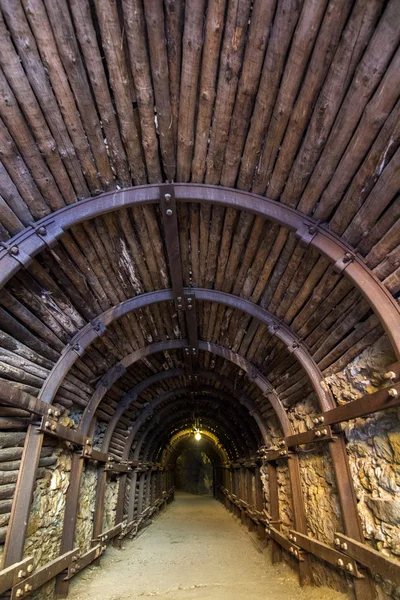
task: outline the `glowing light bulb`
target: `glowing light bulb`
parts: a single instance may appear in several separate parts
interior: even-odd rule
[[[198,442],[201,438],[201,434],[200,432],[196,432],[195,434],[195,438]]]

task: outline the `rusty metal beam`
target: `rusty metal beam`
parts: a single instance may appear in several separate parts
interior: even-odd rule
[[[370,547],[340,533],[335,533],[335,542],[338,548],[346,555],[368,568],[374,573],[376,573],[400,586],[400,563],[397,561],[386,556]]]
[[[317,249],[337,267],[362,293],[378,317],[387,333],[398,356],[400,359],[400,330],[398,326],[400,314],[399,307],[389,292],[351,247],[340,238],[309,217],[281,203],[243,191],[202,184],[173,184],[174,199],[179,202],[204,202],[249,212],[275,222],[294,231],[302,242]],[[164,189],[171,190],[171,184],[154,184],[109,192],[70,205],[55,212],[15,235],[0,251],[0,285],[4,285],[21,267],[28,266],[31,258],[41,251],[54,244],[66,230],[77,224],[124,207],[146,204],[159,203]]]

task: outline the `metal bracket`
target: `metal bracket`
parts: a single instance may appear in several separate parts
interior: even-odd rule
[[[92,326],[94,331],[97,333],[98,337],[99,337],[103,336],[106,332],[106,327],[103,321],[97,318],[91,321]]]
[[[298,237],[300,245],[305,248],[308,248],[311,242],[315,236],[318,230],[317,228],[318,222],[314,225],[306,222],[304,222],[302,226],[296,231],[296,237]]]
[[[68,572],[64,580],[69,580],[75,575],[98,558],[104,552],[105,547],[100,544],[98,544],[82,555],[74,562],[71,563],[68,567]]]
[[[290,530],[289,535],[289,539],[308,552],[337,567],[344,570],[355,578],[363,579],[363,575],[359,571],[356,562],[341,552],[332,548],[328,545],[318,540],[293,530]]]
[[[188,338],[190,349],[192,355],[196,355],[198,351],[198,329],[196,313],[196,299],[194,294],[189,290],[185,289],[184,294],[185,304],[185,308],[187,327]]]
[[[12,245],[5,242],[0,242],[0,246],[5,250],[7,254],[17,261],[22,267],[27,268],[32,262],[32,257],[24,252],[17,244]]]
[[[34,570],[33,557],[29,557],[24,559],[20,562],[14,564],[7,568],[0,571],[0,594],[2,594],[16,585],[30,575]]]
[[[36,571],[29,577],[25,579],[22,583],[15,585],[12,589],[11,600],[20,600],[31,594],[35,590],[69,567],[72,562],[76,561],[80,550],[76,547],[75,549],[60,556]]]
[[[368,568],[374,573],[376,573],[398,585],[400,584],[400,563],[386,556],[370,547],[366,544],[348,537],[340,533],[335,533],[335,544],[346,556],[346,560],[349,561],[348,556]]]
[[[291,540],[287,539],[281,532],[269,524],[265,529],[267,535],[272,539],[278,543],[297,560],[300,562],[304,561],[303,553],[301,547],[297,545]]]
[[[100,462],[106,463],[109,459],[109,455],[97,450],[92,447],[92,440],[89,438],[87,438],[82,450],[82,457],[86,459],[91,459]]]
[[[38,237],[46,244],[48,248],[52,248],[58,243],[58,239],[64,232],[63,228],[58,226],[54,220],[46,226],[40,226],[35,228],[35,232]],[[54,229],[54,231],[51,230]]]
[[[285,441],[287,447],[293,447],[299,445],[332,440],[333,438],[332,430],[329,426],[325,425],[308,431],[286,437],[284,441]]]
[[[177,214],[174,185],[165,185],[159,189],[160,197],[160,207],[165,235],[165,240],[170,272],[173,293],[176,311],[184,311],[184,293],[181,254],[180,250],[179,237]]]
[[[355,257],[352,253],[348,252],[346,252],[341,258],[334,263],[333,267],[334,271],[340,274],[347,268],[350,263],[354,261]]]
[[[57,421],[47,416],[43,416],[38,428],[40,432],[53,436],[80,446],[84,446],[87,438],[79,432],[59,424]]]

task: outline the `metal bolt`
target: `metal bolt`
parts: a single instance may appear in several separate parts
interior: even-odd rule
[[[177,299],[178,302],[181,302],[182,298],[183,297],[178,296]]]
[[[324,416],[320,416],[319,418],[319,422],[322,423],[324,422]]]
[[[344,565],[344,564],[343,560],[339,558],[337,561],[337,565],[340,567],[343,567]]]
[[[321,433],[324,435],[327,435],[328,433],[327,429],[323,429],[322,431],[321,429]]]
[[[172,209],[167,209],[166,211],[166,215],[168,216],[172,216],[173,212]]]
[[[341,548],[344,550],[347,550],[348,547],[346,542],[344,542],[341,544]]]
[[[18,597],[18,598],[22,596],[23,594],[23,589],[19,588],[20,589],[17,589],[16,593],[16,597]]]
[[[352,255],[349,253],[345,253],[345,254],[343,258],[343,262],[350,262],[352,259]]]
[[[317,417],[318,418],[314,418],[313,421],[314,424],[317,425],[319,424],[319,418]]]
[[[54,431],[56,431],[57,427],[55,423],[54,422],[51,426],[51,430]]]
[[[13,246],[10,250],[10,253],[13,255],[18,255],[19,253],[19,248],[17,246]]]
[[[398,395],[398,393],[396,389],[394,388],[390,388],[388,391],[389,395],[393,397],[397,397]]]
[[[41,226],[40,228],[39,226],[38,233],[43,236],[46,235],[47,231],[45,227]]]
[[[293,541],[296,542],[297,540],[296,536],[293,536]]]
[[[30,592],[32,589],[32,585],[28,584],[27,583],[24,587],[24,591],[26,592]]]
[[[59,416],[60,418],[61,413],[58,409],[54,414],[56,415],[54,416],[58,418]]]
[[[354,571],[353,570],[353,565],[350,563],[349,562],[346,566],[346,569],[350,572]]]
[[[33,564],[29,564],[27,567],[27,569],[28,573],[32,573],[34,569],[34,568]]]
[[[51,422],[47,421],[45,423],[45,428],[50,428],[50,423]]]
[[[294,553],[294,549],[291,545],[289,548],[289,551],[292,555]]]
[[[309,233],[313,234],[314,233],[315,233],[317,229],[316,228],[315,226],[310,226],[309,229]]]
[[[53,414],[53,412],[52,408],[49,408],[48,410],[48,414],[51,415]]]
[[[317,430],[316,432],[315,430],[315,436],[317,437],[321,437],[321,431]]]
[[[193,305],[188,305],[188,310],[191,310],[193,307]]]
[[[340,546],[340,540],[339,538],[335,538],[334,542],[336,546]]]
[[[291,533],[289,533],[289,538],[291,541],[293,537]]]
[[[178,308],[180,311],[183,307],[182,304],[178,304]]]
[[[295,550],[294,554],[297,558],[299,554],[298,551],[298,550]]]
[[[22,578],[26,576],[26,575],[25,571],[21,570],[19,570],[18,573],[18,578]]]
[[[189,304],[192,302],[192,298],[187,298],[188,305]]]
[[[389,371],[384,374],[384,379],[394,379],[396,376],[395,372],[391,371]]]
[[[164,196],[166,202],[170,202],[171,198],[171,194],[167,193]]]

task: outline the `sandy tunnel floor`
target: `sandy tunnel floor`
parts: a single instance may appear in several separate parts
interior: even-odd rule
[[[268,552],[260,552],[251,537],[225,509],[221,504],[210,497],[179,493],[175,501],[148,527],[143,530],[136,539],[124,542],[123,550],[114,549],[110,546],[101,560],[101,567],[92,567],[85,570],[71,582],[70,600],[117,600],[155,597],[161,600],[317,600],[345,600],[346,596],[326,588],[300,588],[297,583],[297,576],[285,565],[271,566]]]

